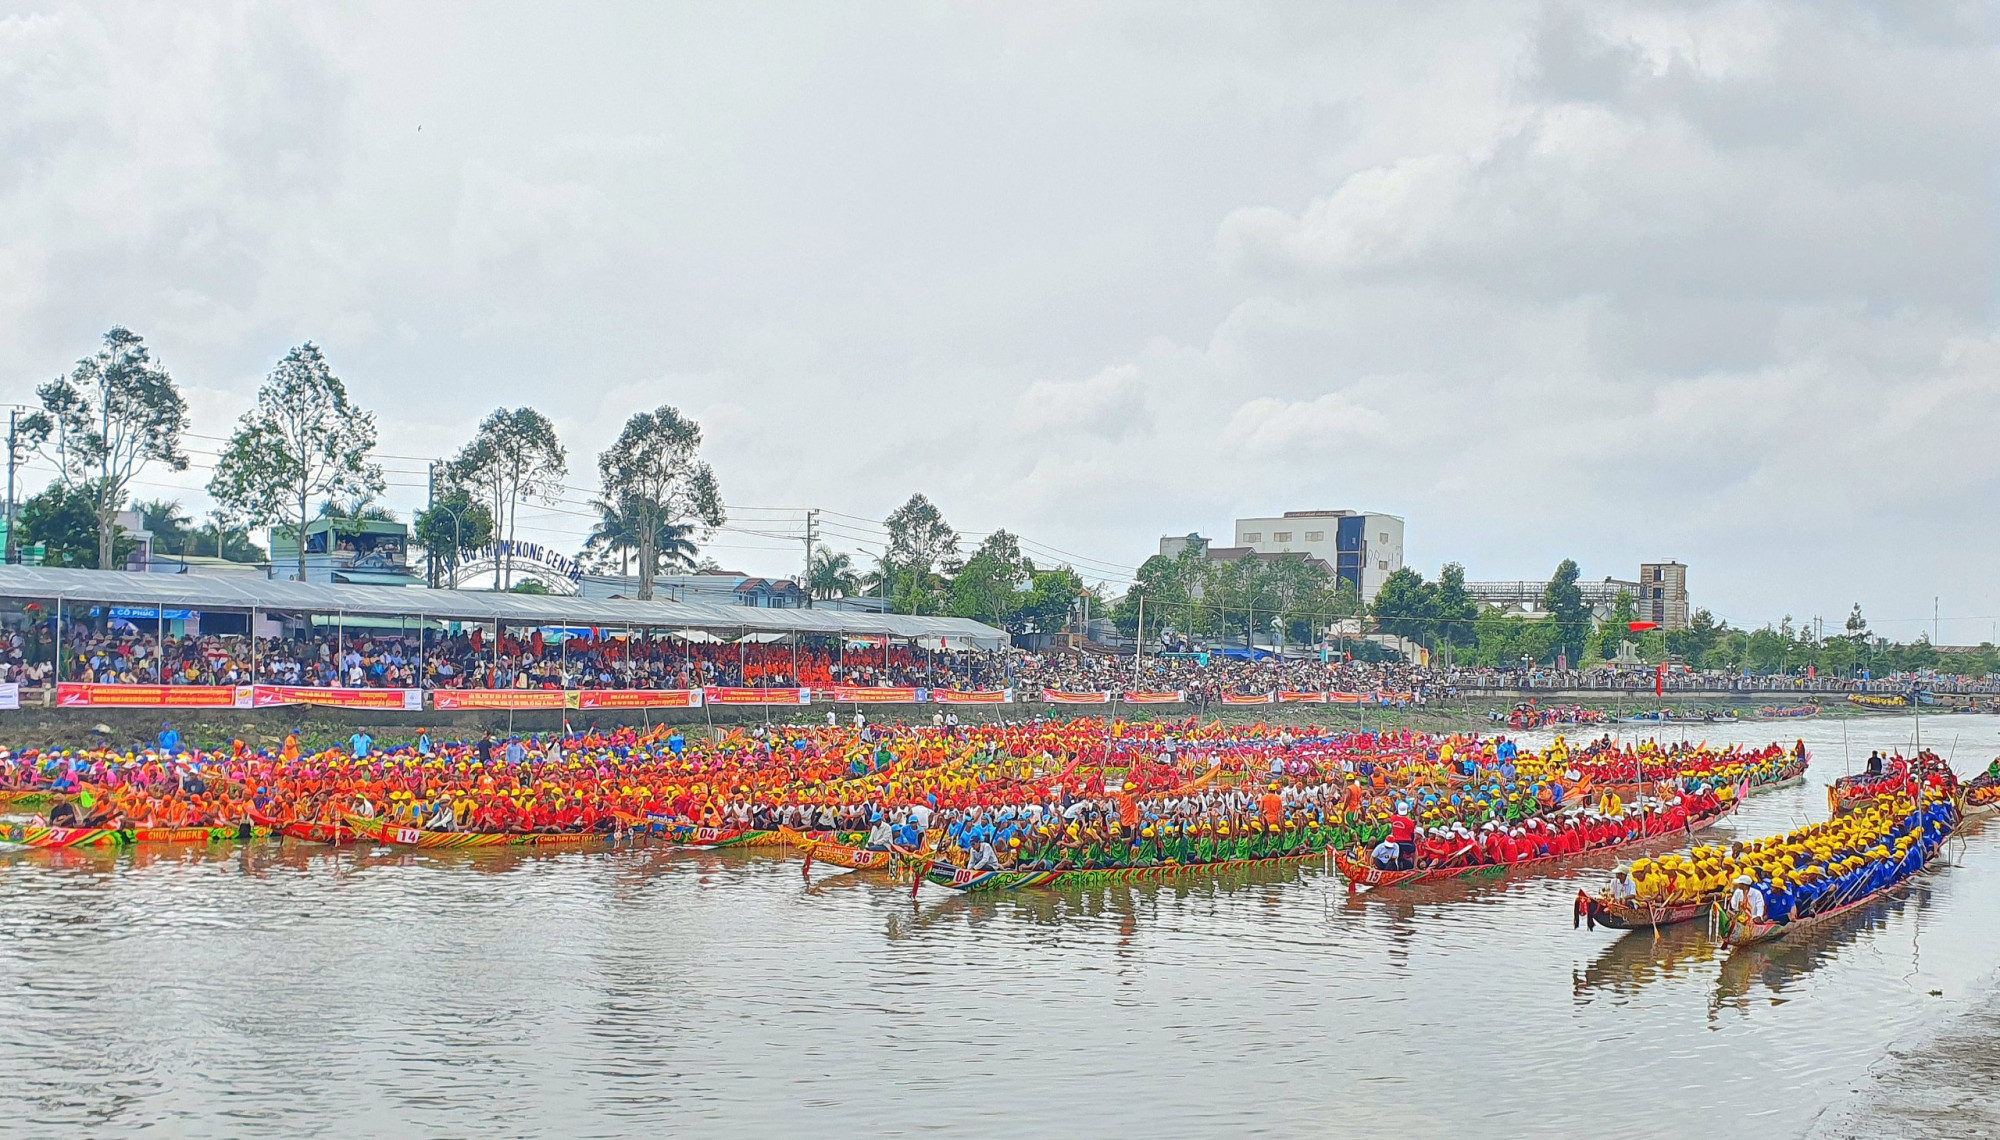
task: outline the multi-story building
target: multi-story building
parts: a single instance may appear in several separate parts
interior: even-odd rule
[[[1640,568],[1638,611],[1642,619],[1657,622],[1662,630],[1684,630],[1689,626],[1690,608],[1686,582],[1686,565],[1669,560],[1642,564]]]
[[[411,586],[424,584],[406,563],[409,544],[408,526],[400,522],[374,519],[336,520],[316,518],[305,526],[305,581],[316,583]],[[272,576],[279,580],[297,580],[299,543],[294,536],[274,527],[269,534]]]
[[[1287,511],[1282,516],[1238,519],[1235,524],[1234,546],[1262,555],[1297,553],[1317,558],[1332,566],[1337,579],[1353,584],[1364,601],[1373,601],[1387,577],[1404,566],[1404,521],[1400,516],[1343,510]],[[1211,557],[1219,556],[1221,551],[1211,551]]]

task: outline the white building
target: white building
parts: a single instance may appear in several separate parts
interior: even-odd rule
[[[1289,511],[1278,517],[1245,518],[1236,520],[1233,536],[1234,546],[1260,554],[1303,553],[1321,559],[1333,567],[1337,578],[1354,584],[1364,601],[1372,602],[1388,575],[1404,567],[1404,520],[1396,515],[1342,510]]]

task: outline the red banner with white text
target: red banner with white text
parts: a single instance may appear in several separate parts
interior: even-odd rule
[[[1173,690],[1174,691],[1124,692],[1123,699],[1126,703],[1139,704],[1158,704],[1183,703],[1185,699],[1185,691]]]
[[[249,708],[252,702],[252,686],[136,685],[112,685],[63,682],[57,685],[57,707],[156,707]]]
[[[925,700],[925,690],[912,687],[873,687],[836,685],[831,688],[831,700],[837,703],[917,703]],[[820,693],[824,698],[830,690],[821,689]]]
[[[1012,689],[967,691],[961,690],[939,690],[933,689],[928,691],[931,702],[952,704],[1013,703],[1013,693]]]
[[[1329,694],[1324,692],[1280,690],[1277,695],[1277,699],[1283,703],[1327,703],[1329,699]]]
[[[711,705],[809,705],[811,701],[811,688],[773,688],[709,687],[703,690],[705,704]]]
[[[1273,694],[1238,694],[1226,692],[1220,695],[1220,703],[1234,705],[1265,704],[1273,703]]]
[[[574,706],[569,701],[570,694],[561,690],[513,689],[492,690],[486,689],[440,689],[429,691],[433,708],[444,711],[492,709],[560,709]]]
[[[1044,701],[1048,703],[1075,704],[1111,704],[1112,696],[1110,691],[1098,692],[1070,692],[1045,688],[1042,692]]]
[[[340,688],[260,685],[253,686],[253,703],[255,707],[298,705],[343,708],[421,710],[423,706],[423,690],[399,688]]]
[[[658,708],[684,708],[701,707],[703,703],[703,691],[699,689],[687,690],[586,690],[577,691],[578,703],[575,707],[583,709]]]

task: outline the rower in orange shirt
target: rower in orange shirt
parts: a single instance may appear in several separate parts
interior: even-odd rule
[[[1263,819],[1267,827],[1281,827],[1284,820],[1284,804],[1278,782],[1270,783],[1266,792],[1260,799],[1260,808]]]

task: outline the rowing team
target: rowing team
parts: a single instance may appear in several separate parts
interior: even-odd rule
[[[1706,787],[1660,800],[1637,800],[1628,811],[1622,805],[1610,811],[1589,808],[1563,816],[1530,818],[1510,827],[1492,820],[1474,830],[1462,824],[1430,828],[1416,827],[1406,814],[1394,817],[1387,835],[1369,853],[1374,868],[1386,871],[1424,870],[1460,866],[1499,865],[1580,854],[1615,847],[1648,838],[1686,832],[1694,821],[1717,815],[1734,799],[1735,789],[1714,790]]]

